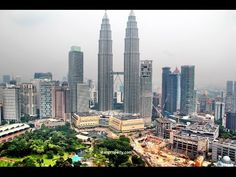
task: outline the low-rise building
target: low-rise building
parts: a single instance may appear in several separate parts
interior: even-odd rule
[[[80,128],[90,128],[99,126],[99,123],[100,115],[98,114],[86,112],[87,113],[76,113],[72,115],[72,122],[75,127]]]
[[[235,163],[236,163],[236,140],[234,140],[226,139],[228,140],[222,139],[218,140],[213,141],[212,146],[212,160],[214,161],[221,160],[218,158],[225,156],[229,156],[231,160]]]
[[[179,133],[175,134],[171,134],[172,137],[170,139],[171,146],[173,151],[184,154],[189,157],[194,159],[195,158],[199,155],[201,155],[205,156],[208,151],[208,138],[199,136],[187,136],[183,134]]]
[[[0,141],[1,143],[10,141],[14,138],[20,135],[25,133],[25,132],[30,130],[30,126],[26,124],[22,123],[14,123],[16,124],[5,125],[0,127]]]
[[[45,125],[47,127],[54,127],[61,126],[65,125],[65,121],[60,120],[56,119],[48,118],[50,119],[40,119],[35,121],[35,128],[41,128],[42,125]]]
[[[210,121],[200,121],[202,122],[197,122],[188,126],[185,127],[187,128],[182,129],[182,133],[186,135],[193,135],[198,136],[205,137],[209,139],[209,146],[210,150],[212,147],[212,143],[217,137],[218,139],[219,133],[219,125],[217,125]]]
[[[143,118],[142,118],[138,115],[114,115],[116,116],[111,116],[109,119],[109,127],[113,130],[117,132],[129,132],[133,131],[144,130],[144,122]]]

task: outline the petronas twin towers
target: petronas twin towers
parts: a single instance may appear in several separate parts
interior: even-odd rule
[[[139,113],[139,98],[140,86],[139,65],[140,61],[139,56],[139,45],[138,30],[137,25],[136,18],[133,12],[131,10],[128,20],[127,24],[125,40],[124,63],[124,113]],[[98,106],[100,111],[105,111],[112,110],[113,100],[113,60],[112,47],[111,30],[107,14],[106,12],[103,18],[101,26],[99,43],[98,64]]]

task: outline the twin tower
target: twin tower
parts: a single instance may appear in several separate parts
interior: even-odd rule
[[[137,26],[136,18],[132,10],[129,15],[126,30],[125,40],[124,63],[124,113],[139,113],[140,86],[139,65],[140,61],[138,29]],[[112,42],[112,38],[111,29],[106,11],[102,21],[99,41],[98,64],[98,105],[99,111],[105,111],[112,110],[113,104],[113,63]]]

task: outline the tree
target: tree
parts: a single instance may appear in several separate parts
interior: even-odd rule
[[[47,152],[47,157],[48,159],[52,159],[54,155],[53,153],[54,152],[50,150],[50,151]]]
[[[144,167],[145,166],[145,162],[139,157],[137,155],[133,155],[131,159],[134,166]]]
[[[13,165],[13,166],[18,167],[36,167],[36,163],[35,162],[32,158],[28,157],[26,158],[21,161],[15,162]]]
[[[55,163],[54,167],[72,167],[72,160],[73,159],[69,158],[66,160],[65,160],[61,157],[56,161],[56,165]]]

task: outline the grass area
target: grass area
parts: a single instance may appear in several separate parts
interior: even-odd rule
[[[0,161],[0,167],[7,167],[12,166],[13,163],[10,162]]]
[[[7,160],[20,161],[24,159],[24,158],[29,157],[36,161],[38,159],[43,159],[43,163],[42,166],[46,166],[46,167],[51,165],[51,166],[55,165],[56,161],[62,156],[58,155],[54,155],[52,159],[47,159],[47,155],[45,154],[43,155],[31,155],[20,158],[6,157],[3,158]],[[13,162],[9,162],[9,163],[5,161],[1,161],[0,159],[0,167],[4,167],[9,165],[7,164],[13,164]],[[63,157],[65,160],[71,155],[68,152],[65,152]],[[37,162],[37,166],[39,167],[40,166]]]

